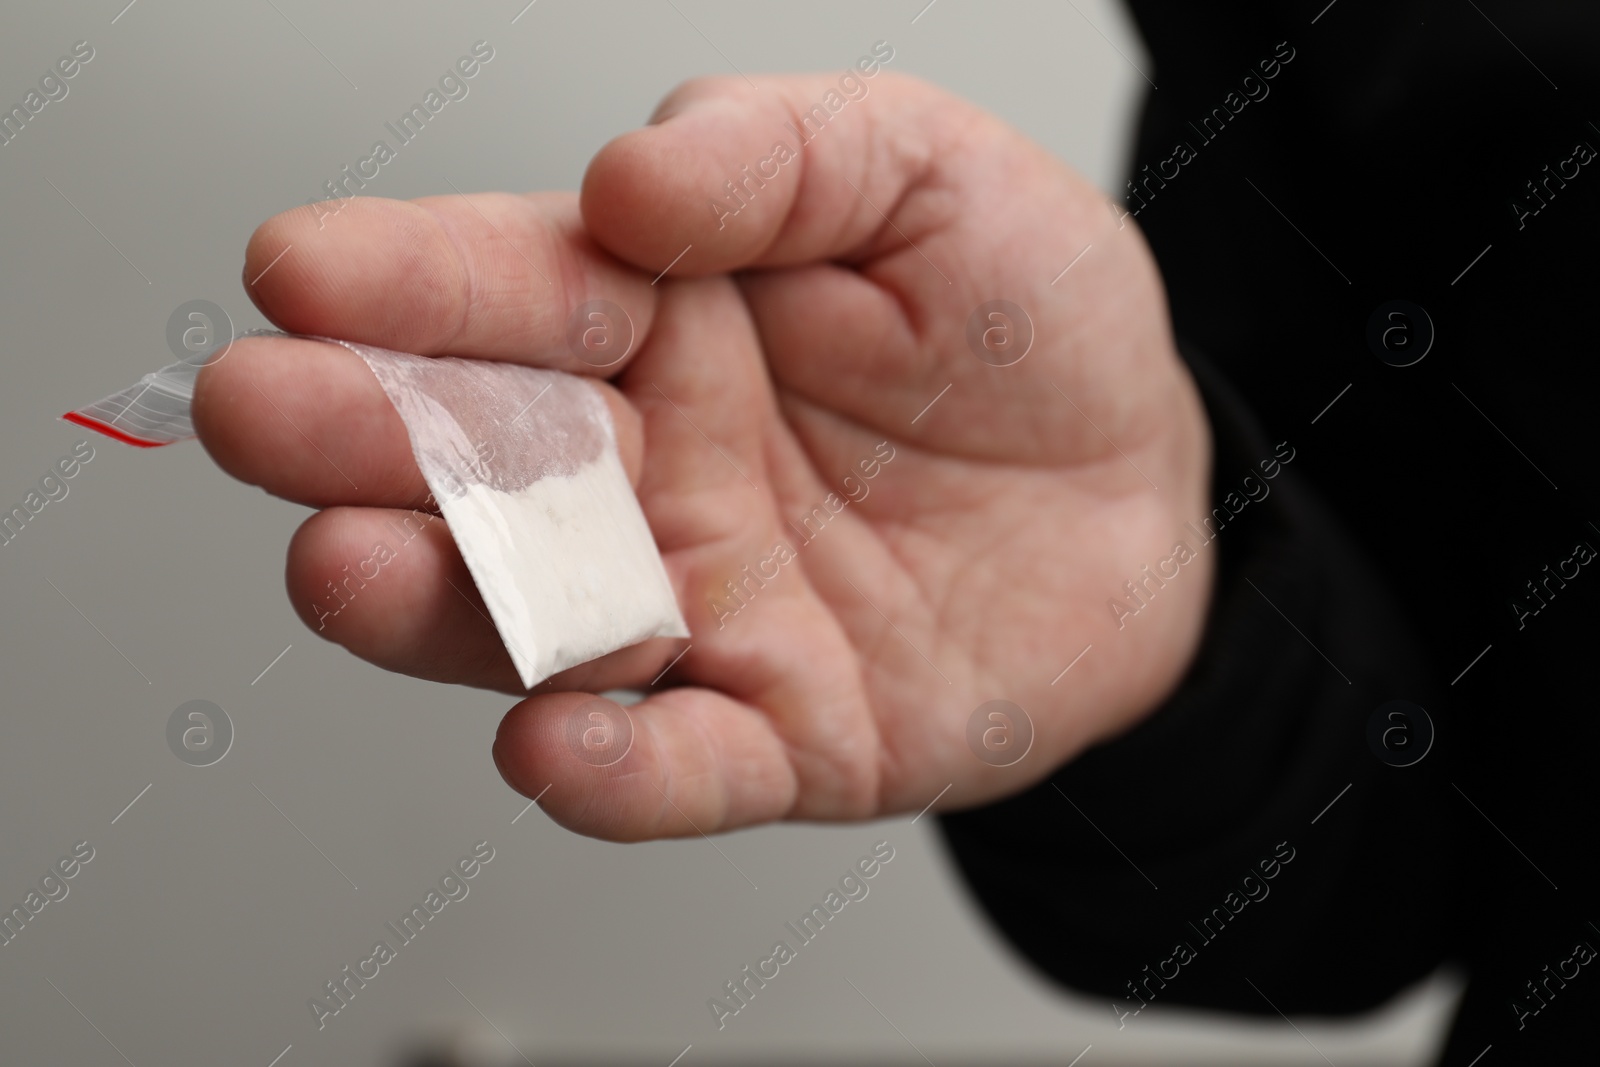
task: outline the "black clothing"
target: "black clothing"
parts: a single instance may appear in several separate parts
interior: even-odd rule
[[[1593,458],[1598,346],[1591,332],[1600,210],[1600,6],[1542,0],[1317,0],[1231,4],[1131,0],[1155,63],[1122,210],[1135,211],[1162,268],[1184,354],[1201,385],[1217,444],[1212,496],[1224,525],[1204,551],[1219,551],[1218,584],[1203,647],[1176,695],[1144,724],[1075,760],[1029,793],[941,820],[956,862],[996,925],[1035,967],[1071,988],[1107,996],[1129,1027],[1142,1001],[1255,1013],[1339,1014],[1369,1009],[1449,959],[1466,966],[1470,982],[1442,1063],[1502,1063],[1594,1062],[1600,1003],[1600,867],[1592,859],[1598,802],[1592,766],[1600,747],[1593,653],[1600,596],[1600,468]],[[1394,699],[1422,706],[1437,733],[1423,758],[1420,720],[1373,713]],[[1372,317],[1394,299],[1420,305],[1436,333],[1424,359],[1410,365],[1429,328],[1416,311]],[[1268,482],[1260,472],[1282,441],[1296,456]],[[1247,474],[1271,492],[1242,504]]]

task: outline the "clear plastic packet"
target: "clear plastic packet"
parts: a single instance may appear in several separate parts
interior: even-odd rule
[[[201,366],[228,351],[225,345],[216,350],[190,356],[143,376],[131,386],[63,415],[63,419],[136,447],[156,447],[170,444],[196,436],[190,414],[195,379]],[[275,330],[252,330],[240,336],[279,335]]]
[[[622,465],[608,406],[593,386],[575,375],[505,363],[410,355],[337,341],[363,357],[407,425],[414,455],[526,686],[531,688],[547,676],[649,638],[689,636],[654,540]]]
[[[504,363],[411,355],[328,338],[314,338],[347,347],[367,363],[407,427],[414,456],[525,686],[531,688],[553,674],[652,637],[689,637],[658,550],[620,460],[609,409],[593,386],[574,375]],[[149,447],[194,436],[188,407],[201,358],[173,365],[67,418],[129,443]]]

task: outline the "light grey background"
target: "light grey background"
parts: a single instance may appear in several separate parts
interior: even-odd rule
[[[1113,1062],[1408,1063],[1426,1058],[1453,986],[1440,978],[1378,1016],[1352,1024],[1235,1023],[1152,1009],[1119,1033],[1107,1003],[1067,996],[1038,982],[993,939],[955,881],[927,818],[841,828],[787,826],[703,840],[616,847],[568,835],[508,789],[493,769],[488,748],[507,698],[409,680],[365,665],[302,628],[282,591],[283,547],[306,511],[228,480],[193,443],[148,453],[94,437],[95,457],[0,556],[4,680],[0,740],[0,904],[16,904],[55,859],[86,838],[96,857],[0,956],[0,1059],[17,1064],[249,1064],[391,1064],[419,1042],[460,1041],[494,1062],[616,1062],[704,1064],[754,1061],[1010,1062]],[[0,15],[0,100],[9,108],[79,39],[97,55],[0,155],[0,307],[7,349],[0,401],[0,506],[11,507],[85,434],[55,418],[166,363],[165,322],[179,303],[205,297],[228,309],[240,329],[264,324],[238,280],[245,240],[259,221],[312,197],[480,38],[495,46],[495,60],[366,190],[393,198],[478,189],[575,188],[593,151],[642,119],[677,80],[702,73],[844,68],[882,38],[897,50],[891,68],[914,72],[983,103],[1112,189],[1148,63],[1121,8],[1104,0],[1004,4],[812,2],[782,6],[687,0],[582,5],[566,0],[488,3],[141,0],[74,0]],[[878,839],[897,849],[866,900],[853,905],[721,1033],[705,1004]],[[470,890],[319,1033],[306,1002],[480,838],[497,850]],[[163,739],[169,713],[191,698],[217,701],[237,729],[232,752],[208,769],[180,763]]]

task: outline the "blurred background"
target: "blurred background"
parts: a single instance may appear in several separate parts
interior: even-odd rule
[[[39,492],[46,504],[0,548],[0,906],[45,900],[0,953],[0,1059],[15,1064],[574,1064],[839,1063],[1406,1064],[1427,1061],[1458,984],[1443,974],[1367,1019],[1242,1022],[1152,1007],[1119,1031],[1111,1006],[1043,985],[995,939],[954,878],[929,817],[839,828],[786,826],[707,839],[619,847],[568,835],[501,782],[488,750],[508,698],[405,679],[370,667],[300,626],[282,590],[283,548],[307,512],[227,479],[194,442],[151,453],[122,446],[57,419],[169,362],[168,318],[190,300],[211,300],[242,330],[263,325],[239,278],[246,238],[261,220],[315,197],[357,159],[478,40],[494,48],[493,61],[364,190],[382,196],[577,187],[587,159],[609,138],[640,123],[675,82],[705,73],[844,69],[882,40],[895,50],[889,67],[931,79],[1003,116],[1109,190],[1117,187],[1150,66],[1124,10],[1112,1],[756,4],[705,0],[314,3],[309,0],[79,0],[8,6],[0,19],[0,105],[29,109],[0,148],[0,307],[7,349],[0,392],[0,508]],[[707,1004],[879,840],[895,859],[756,999],[719,1031]],[[494,858],[340,1013],[321,1019],[307,1002],[371,953],[373,944],[482,840]],[[207,700],[221,760],[195,767],[168,744],[174,709]],[[35,113],[25,97],[82,40],[94,53]],[[57,901],[38,891],[40,880],[81,841],[94,850]],[[94,451],[52,500],[38,485],[84,439]]]

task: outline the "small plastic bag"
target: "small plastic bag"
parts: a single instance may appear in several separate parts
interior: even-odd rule
[[[315,338],[351,349],[367,363],[407,427],[414,456],[525,686],[530,689],[551,675],[652,637],[689,637],[659,552],[622,466],[609,410],[595,387],[574,375],[505,363],[411,355],[328,338]],[[64,417],[131,444],[150,447],[194,436],[189,407],[201,358],[163,368],[130,388]]]
[[[407,426],[414,455],[527,688],[553,674],[652,637],[689,637],[655,542],[621,463],[609,409],[591,384],[573,375],[505,363],[410,355],[339,341],[365,359]]]
[[[62,416],[66,420],[136,447],[158,447],[195,437],[195,432],[190,415],[195,379],[202,366],[226,355],[234,341],[230,334],[229,339],[209,351],[199,352],[143,376],[131,386]],[[277,330],[256,329],[242,333],[238,337],[269,336],[288,336]]]

